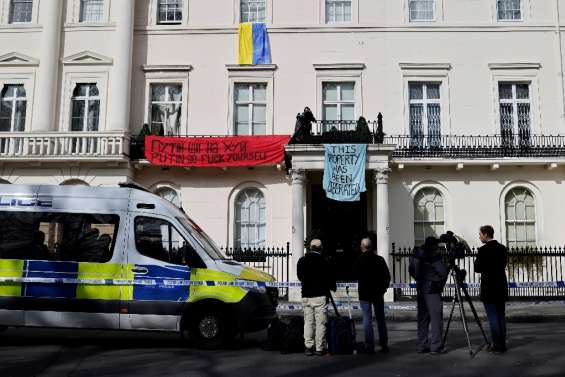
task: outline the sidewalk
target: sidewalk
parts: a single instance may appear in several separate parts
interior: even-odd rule
[[[508,322],[544,322],[565,321],[565,300],[563,301],[511,302],[507,303],[506,310],[506,318]],[[412,301],[403,302],[389,303],[385,304],[385,315],[387,320],[392,321],[416,321],[417,315],[416,302]],[[278,312],[281,317],[286,317],[296,315],[302,315],[300,304],[296,304],[287,302],[280,302]],[[484,308],[480,301],[472,301],[475,307],[479,316],[482,320],[486,320]],[[362,313],[357,302],[352,302],[352,315],[356,318],[362,318]],[[340,300],[337,304],[342,315],[347,315],[347,311],[346,302]],[[448,318],[452,306],[451,302],[444,302],[444,319]],[[472,318],[472,314],[469,306],[465,303],[465,311],[467,318]],[[454,316],[456,320],[460,317],[458,305],[456,306]],[[328,304],[328,310],[331,315],[334,311]]]

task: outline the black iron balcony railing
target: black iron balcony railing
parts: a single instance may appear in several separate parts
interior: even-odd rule
[[[516,157],[528,158],[547,157],[565,157],[565,136],[531,135],[527,138],[515,138],[499,135],[470,135],[466,136],[460,135],[426,136],[418,137],[402,135],[398,136],[385,136],[383,142],[387,144],[397,145],[392,155],[397,158],[489,158]]]

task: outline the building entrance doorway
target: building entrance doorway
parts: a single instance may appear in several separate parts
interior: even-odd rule
[[[361,193],[361,200],[357,202],[341,202],[328,199],[321,184],[311,184],[311,236],[322,239],[324,251],[332,260],[336,269],[336,276],[338,280],[349,280],[353,278],[352,269],[353,263],[360,253],[359,246],[360,240],[367,235],[368,228],[367,219],[367,193]]]

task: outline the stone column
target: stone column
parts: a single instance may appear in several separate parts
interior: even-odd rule
[[[305,232],[304,227],[305,217],[304,213],[306,181],[306,171],[299,169],[291,169],[292,191],[292,248],[291,281],[298,281],[296,270],[297,261],[304,255],[304,242]],[[300,301],[301,297],[300,289],[296,288],[289,289],[289,301],[295,302]]]
[[[44,0],[40,2],[40,14],[39,21],[43,27],[41,38],[41,45],[39,55],[39,63],[37,86],[37,99],[32,120],[32,131],[46,132],[56,130],[56,105],[58,101],[59,64],[60,54],[60,43],[62,31],[62,19],[63,5],[64,1],[56,0]]]
[[[377,250],[379,255],[385,259],[392,274],[392,268],[390,256],[391,243],[390,240],[390,221],[389,200],[388,183],[391,170],[390,168],[380,168],[373,171],[374,184],[373,207],[373,225],[377,233]],[[390,288],[385,296],[385,301],[393,301],[393,292]]]
[[[114,45],[113,65],[110,77],[108,129],[111,131],[129,131],[130,127],[129,123],[130,117],[131,91],[133,42],[134,13],[135,5],[135,0],[121,0],[112,2],[112,13],[116,24],[116,28],[113,41]]]

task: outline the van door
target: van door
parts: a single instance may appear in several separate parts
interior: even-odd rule
[[[124,244],[120,240],[120,213],[73,213],[52,211],[34,213],[32,242],[34,246],[26,257],[25,277],[34,280],[24,284],[22,296],[26,302],[25,321],[26,326],[34,326],[117,329],[119,325],[120,286],[113,283],[122,277],[121,252]]]
[[[130,239],[128,251],[128,267],[129,275],[140,284],[133,284],[131,292],[131,299],[127,304],[130,321],[122,328],[139,329],[154,329],[174,331],[178,330],[178,324],[189,296],[190,287],[185,283],[189,281],[192,268],[202,268],[206,266],[193,247],[181,234],[173,224],[164,217],[139,213],[133,215],[131,219],[133,235]]]
[[[22,284],[18,282],[17,283],[7,282],[11,278],[21,278],[24,274],[24,261],[12,259],[2,259],[2,252],[0,252],[0,326],[24,326],[24,313],[21,306],[17,303],[21,300]]]

